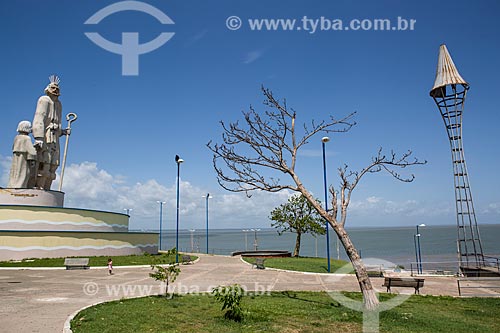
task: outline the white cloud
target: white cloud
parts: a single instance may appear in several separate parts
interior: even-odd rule
[[[409,199],[400,201],[389,200],[379,197],[371,196],[363,200],[352,201],[349,206],[350,212],[353,216],[366,217],[389,217],[391,216],[399,218],[411,217],[420,218],[428,218],[451,217],[455,212],[452,202],[421,202],[423,201]]]
[[[244,64],[248,64],[252,63],[257,60],[263,56],[264,52],[260,50],[254,50],[256,51],[252,51],[246,54],[245,57],[243,61]]]
[[[185,46],[189,47],[195,44],[206,36],[208,32],[206,29],[199,32],[190,38],[189,37],[185,43]]]
[[[488,206],[483,210],[482,211],[483,214],[500,214],[500,203],[496,202],[486,205]]]
[[[369,196],[366,200],[368,203],[373,204],[379,203],[381,200],[381,198],[376,197],[372,196],[370,198]]]
[[[65,199],[65,207],[100,210],[124,213],[125,208],[131,209],[131,229],[157,229],[159,222],[159,200],[167,202],[163,207],[165,228],[173,230],[176,217],[176,184],[161,185],[156,179],[150,179],[130,185],[124,176],[111,174],[93,162],[85,162],[78,164],[72,164],[66,167],[63,190],[66,194]],[[410,199],[402,200],[389,200],[382,197],[371,196],[364,199],[351,201],[348,216],[348,226],[374,225],[404,225],[424,220],[440,224],[454,222],[455,210],[452,200],[436,202]],[[276,193],[254,192],[250,199],[243,193],[234,193],[221,190],[217,192],[210,191],[212,198],[209,202],[209,216],[211,228],[235,228],[270,227],[269,214],[277,206],[287,201],[294,192],[284,191]],[[181,178],[180,187],[180,217],[181,229],[203,229],[205,225],[206,201],[203,197],[208,191]],[[2,184],[7,185],[11,159],[0,155],[0,175]],[[484,209],[476,211],[492,216],[498,216],[500,212],[500,203],[490,203]],[[53,184],[53,188],[57,188],[59,179]]]
[[[163,208],[165,225],[167,229],[172,229],[176,218],[176,183],[166,186],[153,179],[130,185],[123,176],[111,174],[105,170],[99,168],[96,162],[85,162],[67,166],[62,190],[66,193],[65,198],[65,207],[100,210],[124,213],[125,208],[132,209],[130,225],[132,229],[157,229],[159,222],[159,201],[165,201]],[[237,228],[270,227],[268,216],[272,209],[285,202],[292,193],[288,190],[277,193],[255,192],[250,199],[243,193],[221,192],[211,193],[212,198],[209,203],[209,220],[212,228]],[[202,196],[206,195],[207,189],[198,187],[185,180],[180,181],[180,219],[182,224],[181,229],[204,228],[206,213],[205,200]],[[10,159],[0,156],[0,165],[3,184],[7,184]],[[59,177],[51,187],[58,188]]]
[[[0,176],[0,184],[2,184],[5,186],[7,186],[9,178],[10,169],[12,158],[13,157],[5,157],[1,155],[0,156],[0,167],[1,171]]]

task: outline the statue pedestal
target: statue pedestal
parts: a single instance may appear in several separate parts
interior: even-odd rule
[[[125,214],[94,210],[63,207],[64,192],[35,189],[0,189],[0,261],[33,258],[81,256],[99,256],[138,255],[144,252],[154,254],[158,253],[158,233],[150,232],[135,233],[129,231],[129,216]]]
[[[64,193],[58,191],[38,189],[22,189],[2,188],[0,191],[0,205],[23,205],[36,206],[59,207],[63,207],[64,201]]]

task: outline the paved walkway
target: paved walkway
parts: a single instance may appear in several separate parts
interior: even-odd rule
[[[135,297],[164,292],[159,283],[147,276],[152,270],[148,267],[134,267],[122,268],[116,266],[114,275],[109,276],[106,269],[75,270],[39,269],[0,269],[0,315],[1,319],[0,332],[62,332],[67,317],[83,307],[99,302],[126,297]],[[197,263],[181,266],[181,272],[173,287],[176,292],[206,292],[217,286],[238,283],[248,290],[254,290],[258,292],[289,290],[309,290],[314,291],[327,290],[360,291],[355,276],[318,274],[279,271],[270,269],[262,270],[253,269],[238,257],[208,256],[196,254],[201,257]],[[456,279],[451,277],[441,277],[437,278],[426,278],[422,294],[458,296]],[[382,291],[383,278],[372,278],[372,283],[377,290]],[[413,289],[397,288],[400,293],[413,293]]]

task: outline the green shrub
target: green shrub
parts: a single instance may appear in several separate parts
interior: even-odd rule
[[[241,304],[242,299],[245,291],[239,284],[235,284],[230,286],[220,286],[213,289],[212,294],[214,294],[215,298],[218,302],[222,303],[221,311],[227,310],[224,315],[224,319],[232,320],[236,322],[240,322],[243,320],[244,314]]]

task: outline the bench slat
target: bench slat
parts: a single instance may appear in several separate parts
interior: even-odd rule
[[[393,287],[413,287],[415,290],[415,294],[419,293],[419,289],[424,286],[424,279],[416,278],[399,278],[385,277],[384,283],[383,286],[387,288],[387,292],[390,292],[390,288]]]
[[[84,269],[88,269],[89,267],[89,258],[65,258],[64,265],[65,265],[67,270],[70,269],[77,269],[79,268]]]
[[[252,269],[254,266],[258,269],[265,269],[264,261],[265,259],[260,258],[256,258],[255,262],[256,263],[252,264]]]

